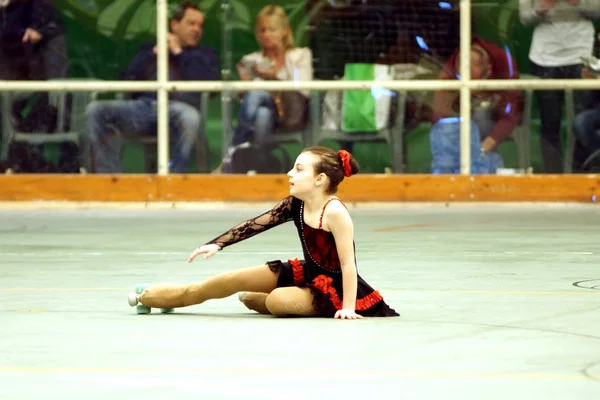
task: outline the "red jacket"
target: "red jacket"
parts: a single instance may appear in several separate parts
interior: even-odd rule
[[[509,137],[512,132],[520,123],[523,111],[523,99],[520,91],[498,91],[489,93],[495,95],[494,116],[496,123],[489,135],[498,143]],[[477,44],[487,52],[492,69],[492,75],[487,79],[519,79],[519,74],[515,59],[508,48],[503,49],[494,44],[473,34],[472,43]],[[445,117],[456,117],[459,103],[459,96],[457,92],[449,91],[437,91],[435,94],[432,119],[434,123]],[[459,54],[458,48],[446,62],[445,67],[439,74],[438,79],[456,79],[456,58]]]

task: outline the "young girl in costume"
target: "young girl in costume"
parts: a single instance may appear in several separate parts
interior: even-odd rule
[[[331,317],[343,319],[357,319],[366,317],[383,317],[400,315],[385,303],[380,293],[367,284],[358,274],[356,264],[353,224],[348,211],[335,194],[341,181],[359,171],[358,162],[345,150],[337,152],[323,147],[311,147],[304,150],[298,157],[292,170],[288,172],[290,187],[290,196],[282,200],[272,209],[254,218],[241,223],[209,242],[201,246],[190,255],[188,263],[201,254],[205,260],[226,247],[289,221],[294,221],[303,248],[304,260],[269,261],[265,265],[219,274],[201,283],[186,285],[159,285],[146,288],[138,287],[135,294],[129,295],[129,305],[138,307],[138,313],[147,313],[152,308],[161,308],[164,313],[175,308],[200,304],[210,299],[224,298],[241,291],[240,299],[246,307],[257,312],[277,316]]]

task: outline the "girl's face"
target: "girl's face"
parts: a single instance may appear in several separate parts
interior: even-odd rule
[[[271,50],[284,47],[284,39],[288,33],[287,29],[283,28],[281,22],[276,16],[271,16],[269,17],[264,17],[260,19],[256,27],[256,34],[261,47],[265,50]]]
[[[318,157],[308,152],[305,153],[301,153],[297,158],[294,166],[288,173],[290,188],[290,195],[297,197],[302,197],[321,188],[327,187],[327,177],[323,173],[316,175],[315,172],[314,166],[318,160]]]

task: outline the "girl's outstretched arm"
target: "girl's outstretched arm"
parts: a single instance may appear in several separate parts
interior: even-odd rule
[[[292,212],[292,205],[293,197],[289,196],[281,201],[274,207],[270,210],[256,217],[243,222],[196,249],[191,255],[188,260],[189,263],[200,254],[204,254],[203,258],[209,258],[225,247],[249,238],[283,223],[290,221],[293,217]]]

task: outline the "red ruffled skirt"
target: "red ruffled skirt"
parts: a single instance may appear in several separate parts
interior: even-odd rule
[[[329,274],[317,267],[312,267],[303,261],[297,259],[284,262],[277,260],[266,263],[274,273],[279,273],[277,287],[289,287],[293,286],[309,289],[314,296],[313,307],[322,317],[333,317],[337,311],[341,309],[343,304],[343,296],[341,278],[341,274],[336,274],[336,280],[333,273]],[[358,281],[357,299],[355,307],[356,313],[366,317],[385,317],[400,316],[397,312],[388,306],[379,292],[375,290],[359,276]]]

